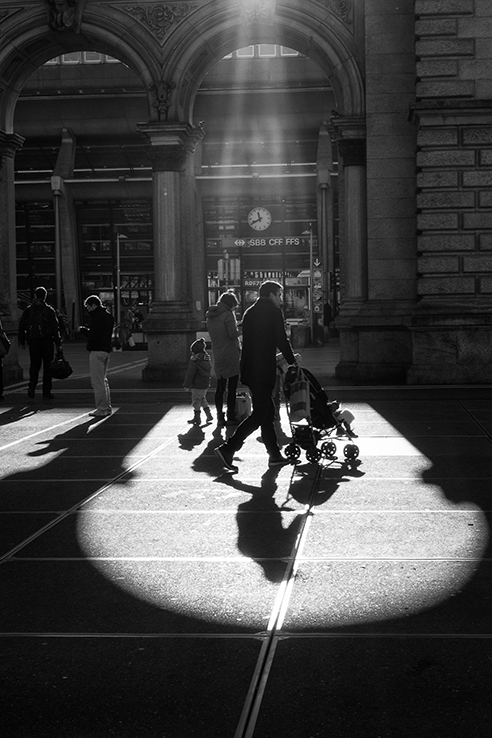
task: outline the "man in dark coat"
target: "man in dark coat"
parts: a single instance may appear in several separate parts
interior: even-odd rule
[[[242,382],[251,389],[253,410],[252,414],[241,423],[227,442],[216,448],[215,452],[226,468],[233,470],[237,469],[233,464],[233,456],[241,447],[247,437],[259,427],[261,427],[262,438],[269,456],[269,467],[281,466],[290,462],[280,452],[274,426],[275,408],[272,395],[276,379],[276,358],[277,348],[282,353],[289,365],[297,363],[290,342],[286,334],[284,320],[280,307],[282,296],[282,287],[278,282],[266,281],[260,287],[259,298],[244,314],[242,322],[242,332],[243,338],[240,370]]]
[[[100,299],[97,295],[91,295],[83,302],[90,316],[90,327],[81,326],[80,332],[88,337],[87,348],[89,352],[89,362],[91,382],[94,391],[96,408],[90,415],[94,417],[104,417],[112,414],[110,391],[107,376],[110,354],[112,350],[111,342],[114,325],[114,318],[103,306]]]
[[[28,396],[33,400],[41,366],[43,367],[42,391],[44,399],[53,399],[52,391],[52,381],[50,365],[54,357],[54,349],[55,345],[59,348],[61,344],[61,338],[57,314],[54,308],[46,303],[47,291],[44,287],[37,287],[34,293],[35,297],[32,303],[24,310],[19,323],[18,338],[19,344],[23,349],[27,343],[29,349],[30,359]]]

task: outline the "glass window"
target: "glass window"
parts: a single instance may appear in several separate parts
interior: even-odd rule
[[[237,58],[253,58],[255,54],[255,49],[253,45],[246,47],[237,50],[236,52]]]
[[[275,57],[277,54],[277,49],[276,45],[272,44],[260,44],[258,47],[258,51],[259,57]]]
[[[295,50],[288,47],[282,46],[281,45],[280,50],[281,56],[299,56],[299,53]]]
[[[71,52],[73,53],[63,54],[61,58],[62,60],[62,64],[77,64],[81,62],[81,52]]]
[[[88,52],[83,52],[83,62],[86,63],[101,63],[103,59],[103,57],[101,53],[90,51],[86,51]]]

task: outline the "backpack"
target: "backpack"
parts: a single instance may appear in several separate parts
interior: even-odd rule
[[[51,331],[48,311],[45,306],[41,309],[35,309],[31,306],[29,313],[27,328],[28,339],[45,338],[51,335]]]

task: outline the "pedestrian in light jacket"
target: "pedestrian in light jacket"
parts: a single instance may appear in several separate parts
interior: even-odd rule
[[[240,333],[234,311],[238,304],[238,300],[233,292],[229,291],[221,295],[216,305],[211,306],[206,314],[207,328],[211,340],[213,355],[213,366],[217,381],[216,391],[214,399],[217,412],[217,425],[233,425],[237,424],[235,412],[236,393],[239,377],[240,353],[239,337]],[[227,387],[227,422],[223,413],[223,400]]]

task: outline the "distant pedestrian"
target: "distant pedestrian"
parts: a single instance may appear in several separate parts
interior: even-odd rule
[[[30,359],[28,397],[34,399],[41,367],[43,368],[42,393],[44,399],[53,399],[50,365],[54,357],[54,349],[61,347],[61,338],[57,314],[54,308],[46,303],[47,291],[44,287],[37,287],[34,293],[34,300],[23,312],[19,323],[18,340],[21,348],[25,348],[26,342],[29,349]]]
[[[206,398],[207,391],[210,385],[211,367],[210,357],[206,350],[206,344],[204,338],[199,338],[190,345],[191,354],[183,386],[191,390],[191,398],[194,415],[189,423],[200,426],[201,422],[201,409],[203,408],[208,422],[212,422],[212,414]]]
[[[80,326],[80,332],[87,337],[87,349],[89,353],[89,361],[91,384],[94,391],[96,409],[88,415],[95,417],[105,417],[112,414],[110,391],[107,374],[112,347],[111,343],[114,325],[114,318],[104,307],[98,295],[91,295],[85,300],[84,305],[90,315],[90,326]]]
[[[247,437],[261,426],[261,435],[269,457],[268,467],[281,466],[290,462],[280,452],[274,425],[275,407],[272,395],[276,382],[277,370],[276,349],[280,350],[289,365],[297,363],[286,333],[284,319],[280,307],[282,296],[282,287],[278,282],[267,281],[260,286],[259,297],[253,305],[245,311],[242,322],[242,331],[243,339],[240,371],[242,382],[250,388],[252,395],[253,412],[237,428],[227,442],[216,448],[215,452],[227,469],[237,470],[233,463],[233,456],[241,447]]]
[[[215,396],[215,405],[217,412],[217,425],[236,425],[237,421],[235,412],[236,392],[239,378],[240,354],[239,336],[240,332],[234,311],[238,304],[238,300],[233,292],[228,291],[221,295],[216,305],[212,305],[206,313],[207,327],[211,340],[213,355],[213,366],[217,381]],[[223,400],[227,387],[227,424],[223,412]]]

